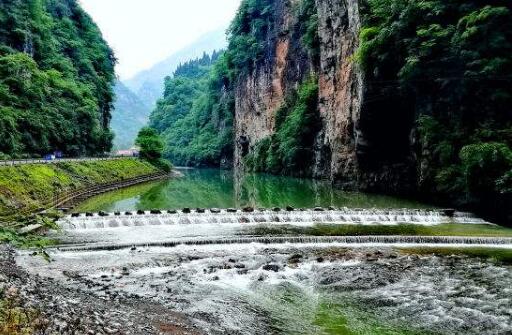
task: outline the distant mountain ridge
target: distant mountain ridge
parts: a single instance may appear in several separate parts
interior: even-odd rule
[[[177,69],[179,65],[193,59],[200,57],[205,53],[210,54],[216,50],[224,49],[227,45],[226,35],[227,25],[202,36],[190,45],[175,53],[166,59],[156,64],[152,67],[137,74],[132,78],[124,81],[125,85],[136,94],[137,94],[144,103],[152,108],[155,107],[157,100],[163,96],[164,86],[164,81],[165,77],[170,76]]]
[[[115,134],[114,143],[114,149],[127,149],[134,145],[135,139],[139,130],[148,123],[150,113],[156,106],[157,101],[163,97],[165,78],[172,75],[179,66],[193,59],[199,58],[205,54],[211,54],[216,50],[224,49],[227,45],[226,36],[227,25],[202,36],[193,43],[172,55],[163,61],[156,64],[151,68],[139,73],[129,80],[116,82],[114,89],[116,96],[112,121],[111,126]]]
[[[151,108],[147,105],[134,93],[120,81],[118,80],[115,85],[114,90],[116,96],[114,105],[115,109],[111,123],[115,136],[114,141],[114,149],[127,149],[133,146],[138,132],[148,121]]]

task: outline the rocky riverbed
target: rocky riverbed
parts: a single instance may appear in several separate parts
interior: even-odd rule
[[[70,276],[69,281],[60,281],[47,276],[40,276],[36,273],[29,273],[17,265],[15,261],[16,251],[6,246],[0,246],[0,305],[0,334],[184,334],[202,334],[198,330],[191,326],[189,320],[184,316],[156,302],[133,296],[120,297],[116,299],[109,296],[94,294],[73,284],[74,279]],[[29,256],[40,261],[45,262],[41,256]],[[9,321],[12,328],[2,329],[1,325],[7,325]]]
[[[391,247],[375,246],[356,247],[331,244],[297,244],[271,245],[234,245],[180,246],[172,248],[136,248],[107,251],[103,250],[70,252],[50,251],[51,263],[25,252],[18,253],[17,261],[28,273],[13,263],[12,254],[1,262],[10,272],[3,271],[7,285],[16,287],[28,307],[33,306],[43,313],[41,320],[49,332],[72,333],[73,328],[79,333],[155,334],[161,333],[182,334],[206,333],[211,334],[373,334],[377,331],[382,334],[510,334],[512,330],[512,267],[491,261],[461,256],[420,256]]]

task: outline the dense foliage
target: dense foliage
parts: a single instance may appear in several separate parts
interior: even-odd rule
[[[258,62],[263,62],[265,58],[265,51],[269,45],[269,35],[274,29],[274,24],[272,19],[274,0],[243,0],[228,30],[228,40],[229,44],[226,56],[229,66],[229,74],[233,79],[239,75],[244,75],[248,74],[257,66]]]
[[[202,58],[185,63],[178,68],[173,77],[166,80],[164,97],[158,102],[157,107],[150,117],[150,125],[161,133],[165,143],[164,156],[176,164],[196,166],[218,166],[231,160],[233,148],[233,118],[234,102],[227,71],[226,56],[214,52],[212,56],[204,55]]]
[[[140,148],[140,157],[145,160],[158,167],[168,172],[170,171],[171,167],[168,162],[163,159],[162,155],[164,148],[163,142],[161,138],[155,129],[148,127],[143,127],[139,132],[137,138],[135,142]]]
[[[276,111],[276,127],[273,135],[257,143],[249,155],[244,158],[247,169],[256,172],[266,172],[278,174],[298,175],[302,176],[311,174],[310,168],[314,157],[314,138],[320,128],[320,120],[318,112],[318,80],[314,76],[303,82],[296,93],[287,98],[286,102]]]
[[[5,0],[0,2],[0,155],[21,156],[41,155],[58,149],[70,155],[91,155],[107,151],[111,148],[112,135],[109,129],[110,113],[113,96],[111,85],[114,79],[114,66],[115,60],[111,50],[102,38],[100,31],[88,15],[83,11],[75,0]]]
[[[504,0],[474,0],[461,2],[456,0],[403,1],[389,0],[368,0],[364,17],[364,28],[361,33],[361,46],[357,57],[366,72],[367,82],[383,97],[391,90],[398,93],[411,107],[410,113],[418,115],[419,136],[418,155],[422,168],[420,172],[420,187],[431,192],[440,191],[461,202],[468,203],[476,202],[502,211],[505,203],[511,201],[512,181],[512,61],[512,3]]]

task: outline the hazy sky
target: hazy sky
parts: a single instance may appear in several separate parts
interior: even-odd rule
[[[216,29],[227,24],[233,17],[241,0],[79,0],[86,11],[90,14],[101,29],[104,36],[114,50],[119,61],[117,72],[122,79],[126,79],[162,60],[174,52],[186,46],[205,33]]]

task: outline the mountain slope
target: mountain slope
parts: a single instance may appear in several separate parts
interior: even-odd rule
[[[37,156],[59,149],[68,155],[93,155],[107,151],[111,148],[112,135],[109,128],[113,95],[111,86],[114,80],[114,69],[115,59],[112,51],[102,37],[101,33],[90,17],[82,9],[76,0],[0,0],[0,155],[19,156]]]
[[[121,82],[117,81],[114,89],[116,98],[115,99],[112,122],[111,123],[113,131],[115,135],[114,142],[114,147],[117,149],[127,149],[133,146],[136,137],[139,130],[147,124],[149,115],[151,111],[150,107],[145,104],[140,98]]]
[[[203,36],[190,45],[172,55],[168,58],[149,69],[138,74],[134,77],[128,80],[124,81],[125,85],[138,95],[145,104],[153,108],[158,100],[163,95],[164,79],[172,74],[177,69],[179,65],[193,59],[200,57],[205,53],[210,54],[215,50],[220,50],[226,47],[226,26]]]

